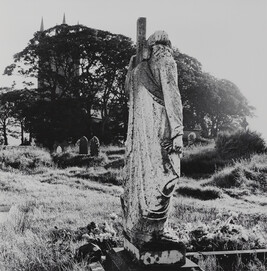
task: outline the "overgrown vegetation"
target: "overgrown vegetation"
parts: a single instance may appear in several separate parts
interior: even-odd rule
[[[266,144],[264,140],[261,135],[256,132],[248,130],[239,130],[233,133],[225,132],[219,134],[215,142],[215,145],[211,144],[202,146],[200,145],[194,148],[185,148],[185,152],[184,156],[181,161],[181,171],[182,175],[197,178],[202,178],[209,177],[217,171],[221,170],[225,167],[234,165],[238,160],[246,158],[249,159],[251,155],[258,154],[262,154],[266,153]]]
[[[0,168],[3,170],[10,168],[17,169],[25,171],[33,170],[42,167],[50,167],[54,164],[53,163],[50,153],[47,150],[39,148],[29,147],[10,147],[6,146],[4,147],[0,147]]]
[[[266,144],[264,140],[258,132],[247,130],[246,131],[242,130],[239,130],[234,133],[224,132],[219,134],[216,140],[216,149],[218,153],[222,158],[227,159],[248,158],[250,155],[255,154],[265,153],[267,151]]]
[[[242,189],[242,194],[247,193],[246,194],[267,192],[267,155],[256,155],[250,160],[241,160],[231,167],[226,168],[212,176],[211,179],[202,184],[208,185],[212,185],[216,187],[228,189],[229,188],[237,188]]]
[[[1,153],[2,169],[0,177],[0,205],[8,204],[12,206],[8,221],[0,224],[0,270],[19,270],[63,270],[85,270],[88,266],[87,260],[76,261],[77,249],[91,240],[98,244],[105,251],[111,247],[121,245],[122,231],[122,217],[119,197],[122,192],[121,184],[123,179],[122,169],[123,163],[124,147],[105,146],[100,148],[100,160],[95,160],[90,164],[88,155],[84,155],[84,162],[76,149],[68,149],[64,152],[50,156],[48,151],[34,147],[23,147],[5,148]],[[267,154],[258,154],[246,159],[233,160],[229,167],[226,162],[222,170],[217,167],[213,168],[216,172],[210,176],[206,171],[201,179],[192,179],[184,176],[180,178],[177,193],[173,200],[174,205],[170,219],[170,224],[186,245],[188,251],[197,251],[266,248],[267,244],[266,182],[267,170]],[[211,145],[185,149],[184,159],[198,160],[205,159],[205,152],[209,157],[218,150]],[[205,271],[220,270],[221,263],[212,258],[199,260]],[[265,264],[253,261],[246,268],[241,263],[235,264],[235,270],[265,270]],[[12,162],[15,158],[20,161],[18,166],[12,167]],[[56,159],[62,163],[59,167],[55,164]],[[36,161],[31,168],[27,168],[32,161]],[[93,224],[97,226],[93,232],[91,228]],[[191,166],[191,171],[200,170]],[[210,164],[215,161],[209,159]],[[206,180],[203,176],[209,176]]]
[[[192,149],[191,148],[185,149],[184,154],[181,160],[181,174],[185,176],[195,177],[193,178],[207,177],[214,173],[217,170],[222,168],[232,162],[221,158],[216,150],[213,145],[202,146],[200,145]]]

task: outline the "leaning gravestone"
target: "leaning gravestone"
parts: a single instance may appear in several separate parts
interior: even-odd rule
[[[99,140],[95,135],[90,141],[90,155],[93,156],[97,156],[95,157],[99,156],[100,150],[100,144]]]
[[[79,154],[88,154],[88,141],[87,137],[84,136],[80,139],[79,144]]]

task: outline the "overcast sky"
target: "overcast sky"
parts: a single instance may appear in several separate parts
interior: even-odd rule
[[[147,36],[158,30],[164,30],[168,33],[173,45],[183,52],[198,59],[202,64],[204,70],[219,78],[229,79],[237,85],[252,105],[256,107],[256,112],[257,117],[250,121],[251,128],[258,130],[267,138],[267,109],[266,105],[267,99],[266,88],[267,44],[267,0],[138,0],[9,0],[0,0],[0,74],[2,74],[5,67],[12,63],[13,55],[25,48],[29,40],[33,37],[33,33],[40,29],[41,18],[43,17],[45,29],[62,23],[63,14],[66,13],[66,22],[71,25],[79,23],[90,27],[125,35],[136,41],[136,21],[138,17],[147,17]],[[0,75],[0,87],[11,86],[12,81],[18,79]]]

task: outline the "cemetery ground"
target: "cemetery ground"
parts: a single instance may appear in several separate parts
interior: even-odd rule
[[[122,192],[121,184],[123,179],[122,171],[124,150],[122,147],[109,146],[101,148],[100,156],[96,158],[85,155],[78,155],[76,149],[69,149],[62,153],[50,155],[48,151],[34,147],[8,147],[1,149],[0,194],[0,206],[11,206],[6,220],[0,223],[0,270],[88,270],[87,259],[80,259],[76,253],[78,248],[92,240],[99,245],[104,253],[109,247],[122,245],[122,217],[119,197]],[[267,248],[267,154],[254,155],[247,159],[239,159],[228,161],[219,161],[215,154],[213,145],[185,149],[182,165],[185,171],[179,181],[177,193],[174,197],[170,223],[186,245],[188,251],[201,251]],[[266,270],[266,263],[255,260],[245,265],[240,261],[235,263],[235,270]],[[199,265],[206,271],[222,270],[215,257],[199,258]],[[187,173],[191,166],[191,175]]]

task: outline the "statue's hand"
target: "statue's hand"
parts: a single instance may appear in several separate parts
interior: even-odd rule
[[[178,136],[173,139],[173,151],[176,153],[181,154],[182,152],[183,144],[182,135],[180,135]]]

